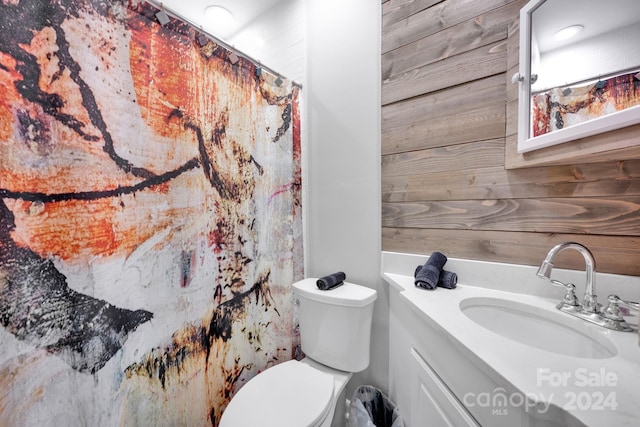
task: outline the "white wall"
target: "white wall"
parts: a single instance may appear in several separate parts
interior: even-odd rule
[[[380,276],[381,231],[380,168],[380,35],[381,3],[376,0],[310,0],[307,5],[307,77],[303,91],[306,104],[308,201],[307,206],[308,231],[307,236],[308,276],[315,277],[342,270],[347,274],[347,280],[377,289],[378,299],[375,304],[370,368],[362,373],[355,375],[347,387],[348,398],[359,385],[370,384],[380,387],[386,392],[388,388],[388,295]],[[338,407],[336,413],[341,417],[345,409]]]

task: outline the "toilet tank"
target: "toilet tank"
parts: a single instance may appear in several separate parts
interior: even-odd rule
[[[375,290],[362,286],[346,282],[341,286],[328,290],[317,289],[316,279],[308,278],[293,284],[294,297],[299,303],[298,314],[302,349],[306,356],[326,366],[348,372],[358,372],[366,369],[369,364],[371,327],[373,307],[377,294]]]

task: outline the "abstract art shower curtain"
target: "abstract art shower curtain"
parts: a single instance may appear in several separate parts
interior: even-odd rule
[[[176,18],[162,27],[154,17],[158,10],[141,0],[2,0],[0,10],[0,426],[139,426],[216,425],[226,404],[242,384],[263,369],[296,356],[298,341],[289,285],[303,276],[302,261],[299,89],[287,81],[281,82],[247,59],[237,56]]]

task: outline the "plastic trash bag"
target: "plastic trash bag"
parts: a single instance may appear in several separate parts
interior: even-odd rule
[[[351,427],[404,427],[404,423],[396,406],[382,391],[377,388],[372,386],[365,385],[359,387],[354,393],[350,404],[348,426]]]

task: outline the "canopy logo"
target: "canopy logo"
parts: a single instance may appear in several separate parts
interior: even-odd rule
[[[478,407],[485,408],[491,408],[492,415],[499,416],[509,415],[509,411],[518,408],[524,408],[525,412],[529,413],[534,411],[541,414],[546,413],[552,404],[562,408],[567,411],[586,410],[597,411],[616,410],[618,405],[615,389],[618,382],[618,375],[603,368],[593,371],[582,367],[571,371],[554,371],[548,368],[538,368],[536,372],[536,385],[539,391],[523,393],[519,391],[508,393],[505,388],[499,387],[487,392],[474,393],[470,392],[465,394],[462,399],[462,403],[468,408]]]

